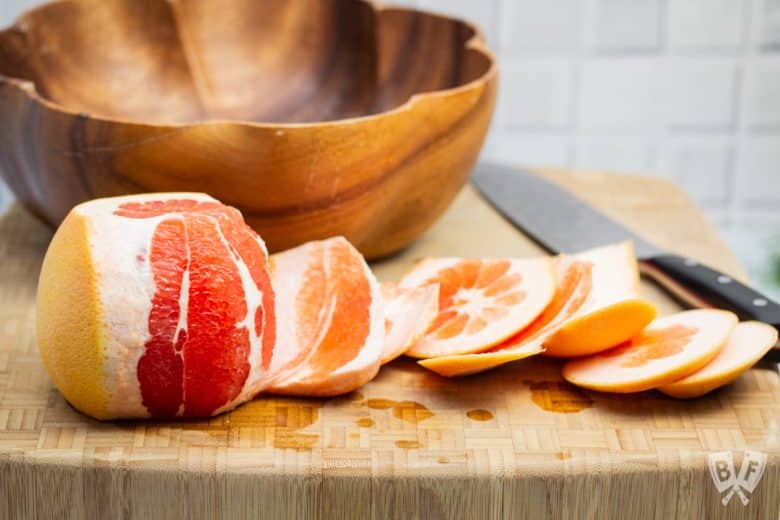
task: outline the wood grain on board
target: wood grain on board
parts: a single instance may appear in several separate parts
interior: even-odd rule
[[[259,398],[228,414],[202,421],[99,423],[73,411],[52,386],[38,357],[33,330],[36,277],[51,231],[16,205],[0,221],[0,499],[0,517],[124,516],[131,518],[185,515],[195,518],[269,517],[292,518],[543,518],[547,517],[776,518],[780,502],[780,379],[768,366],[755,368],[728,387],[698,400],[678,401],[654,392],[617,396],[579,390],[561,381],[558,362],[537,358],[511,364],[485,374],[450,381],[421,369],[409,360],[398,360],[383,368],[376,380],[353,394],[330,400]],[[734,276],[744,279],[744,272],[715,231],[681,192],[664,182],[626,175],[546,173],[660,244],[711,263]],[[466,188],[436,226],[398,256],[374,265],[381,279],[395,279],[417,259],[429,255],[534,255],[540,251],[485,204],[471,188]],[[731,450],[738,466],[745,447],[767,453],[769,464],[747,507],[736,498],[724,507],[708,472],[707,454]],[[676,305],[647,284],[642,289],[668,313],[677,309]]]

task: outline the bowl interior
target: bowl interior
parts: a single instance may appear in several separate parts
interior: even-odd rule
[[[465,46],[476,31],[467,23],[408,9],[377,8],[361,0],[88,0],[71,0],[50,3],[23,16],[14,27],[0,34],[0,74],[33,81],[40,96],[73,111],[109,118],[154,123],[184,123],[208,120],[238,120],[274,123],[293,123],[335,120],[378,113],[400,106],[414,94],[452,88],[477,79],[488,71],[492,63],[485,55]]]

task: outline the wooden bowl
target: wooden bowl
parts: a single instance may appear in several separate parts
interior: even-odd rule
[[[170,191],[204,191],[242,210],[248,222],[263,236],[271,250],[282,250],[304,241],[342,234],[372,259],[400,250],[430,225],[452,201],[474,166],[493,113],[497,86],[497,67],[477,28],[465,22],[404,8],[382,7],[360,0],[70,0],[50,3],[28,12],[0,36],[0,171],[19,201],[51,224],[57,224],[75,204],[91,198],[139,192]]]

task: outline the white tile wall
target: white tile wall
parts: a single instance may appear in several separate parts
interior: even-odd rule
[[[668,42],[672,49],[695,49],[704,51],[737,49],[743,41],[745,6],[745,2],[737,0],[669,0],[667,11]]]
[[[499,91],[501,110],[496,116],[495,123],[501,127],[510,130],[522,128],[535,129],[550,129],[563,130],[569,125],[572,75],[572,67],[568,61],[554,58],[534,58],[530,59],[511,56],[504,59],[501,64],[502,83]]]
[[[608,136],[581,136],[577,138],[574,159],[575,163],[586,165],[590,169],[611,170],[629,172],[635,170],[637,164],[643,165],[643,169],[650,169],[655,162],[657,149],[655,145],[637,137],[620,135],[610,135]]]
[[[721,207],[728,201],[734,153],[730,135],[701,135],[669,138],[661,149],[657,169],[671,180],[675,180],[701,204],[708,206]]]
[[[486,145],[483,155],[488,157],[492,160],[512,164],[544,164],[548,165],[567,164],[569,155],[569,145],[559,137],[553,136],[538,135],[519,132],[494,132],[491,136]]]
[[[575,52],[580,45],[582,32],[580,21],[582,7],[580,2],[569,0],[502,0],[498,1],[472,0],[475,4],[497,3],[500,13],[500,49],[504,55],[521,54],[550,54]],[[437,8],[447,4],[447,0],[432,0],[427,4],[435,4]]]
[[[666,79],[663,67],[664,63],[659,57],[620,57],[610,58],[598,57],[581,64],[580,69],[581,80],[578,95],[578,107],[579,133],[583,135],[607,130],[621,132],[649,132],[656,133],[663,126],[666,119],[666,104],[669,100],[663,95]]]
[[[690,58],[665,58],[663,70],[669,83],[667,91],[661,94],[668,105],[668,123],[673,127],[688,127],[692,130],[727,129],[733,124],[737,73],[736,60],[731,58],[712,58],[708,57]]]
[[[757,57],[747,63],[746,70],[744,98],[744,114],[746,123],[752,130],[768,127],[780,131],[780,54],[776,55],[764,56]]]
[[[758,135],[743,141],[739,150],[737,170],[738,187],[737,194],[741,207],[748,210],[752,208],[761,209],[778,209],[778,197],[780,197],[780,135]]]
[[[650,51],[657,50],[661,44],[661,15],[663,7],[663,3],[656,0],[600,0],[594,4],[595,8],[595,22],[591,28],[595,49],[602,51],[613,51],[619,53],[633,51]]]
[[[759,227],[762,233],[780,232],[780,0],[402,0],[398,2],[467,17],[481,25],[501,63],[502,79],[497,115],[483,156],[516,164],[535,164],[647,173],[679,181],[731,236]],[[21,10],[42,0],[0,0],[0,24],[7,24]],[[0,201],[8,195],[0,188]]]
[[[759,26],[756,32],[757,38],[753,41],[757,41],[759,46],[764,48],[764,50],[778,50],[780,47],[780,0],[756,0],[759,8],[757,17]]]

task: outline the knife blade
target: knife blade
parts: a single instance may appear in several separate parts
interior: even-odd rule
[[[780,329],[780,305],[767,296],[719,271],[703,264],[695,259],[665,251],[591,206],[573,194],[527,170],[481,163],[472,176],[472,181],[481,194],[508,220],[547,250],[554,253],[575,253],[588,249],[626,240],[633,242],[642,274],[659,284],[678,300],[692,307],[717,307],[733,311],[743,320],[759,320]],[[764,358],[775,362],[780,361],[779,345]]]

